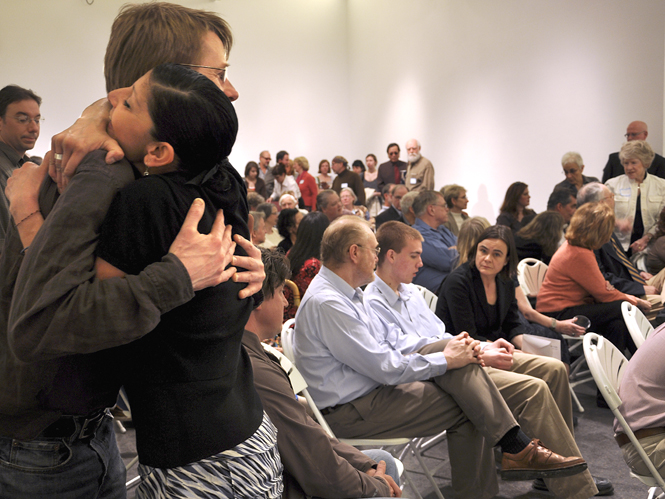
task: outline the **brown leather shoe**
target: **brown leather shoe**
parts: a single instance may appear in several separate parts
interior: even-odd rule
[[[582,457],[563,457],[546,448],[538,439],[533,439],[526,448],[517,454],[503,453],[501,476],[503,480],[532,480],[538,478],[549,478],[571,476],[582,472],[587,469],[587,464]]]

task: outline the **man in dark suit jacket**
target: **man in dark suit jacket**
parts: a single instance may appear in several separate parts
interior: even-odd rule
[[[610,155],[607,163],[603,171],[602,183],[604,183],[611,178],[624,174],[624,169],[619,158],[619,153],[615,152]],[[648,128],[645,122],[639,121],[634,121],[628,125],[625,136],[628,141],[637,140],[646,140],[648,133]],[[648,169],[648,173],[657,176],[661,178],[665,178],[665,158],[656,154],[652,163]]]
[[[399,160],[400,153],[400,149],[399,145],[395,143],[390,143],[387,149],[387,152],[390,160],[380,165],[378,169],[378,181],[377,190],[381,190],[385,184],[391,183],[398,184],[404,184],[404,179],[407,168],[407,163]]]
[[[409,190],[403,185],[398,185],[394,189],[392,197],[392,203],[390,207],[376,216],[376,230],[382,224],[389,221],[399,221],[405,223],[406,222],[401,211],[401,199]]]

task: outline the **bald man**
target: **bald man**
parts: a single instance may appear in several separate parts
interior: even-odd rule
[[[615,152],[610,155],[607,163],[603,171],[602,183],[610,179],[624,174],[624,169],[619,158],[619,153]],[[638,140],[647,140],[648,134],[648,127],[646,123],[641,121],[634,121],[628,125],[625,137],[627,141]],[[652,163],[648,169],[648,173],[657,176],[661,178],[665,178],[665,158],[656,153]]]

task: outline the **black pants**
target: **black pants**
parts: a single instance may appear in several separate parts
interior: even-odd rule
[[[637,350],[625,324],[621,310],[621,300],[618,301],[603,303],[599,303],[570,307],[558,312],[546,312],[545,314],[558,320],[564,320],[572,318],[577,315],[583,315],[589,318],[591,323],[589,330],[605,337],[612,343],[623,353],[626,349],[632,354]]]

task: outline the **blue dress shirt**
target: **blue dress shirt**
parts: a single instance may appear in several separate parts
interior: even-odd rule
[[[445,373],[446,365],[437,354],[426,355],[414,354],[406,356],[394,349],[375,331],[363,303],[363,292],[358,288],[354,289],[340,277],[324,266],[310,284],[296,315],[294,337],[294,350],[297,366],[309,385],[309,391],[318,407],[324,408],[347,403],[365,395],[381,385],[395,385],[427,379]]]
[[[365,291],[365,308],[371,320],[374,329],[391,348],[398,350],[404,355],[408,355],[433,342],[452,337],[452,335],[446,332],[444,323],[430,310],[418,288],[412,284],[400,284],[398,288],[398,295],[377,275],[374,281],[368,285]],[[428,359],[441,365],[447,366],[445,356],[440,353],[426,355]]]
[[[420,232],[424,239],[422,246],[422,259],[423,265],[414,278],[413,283],[425,287],[434,293],[438,295],[438,290],[444,278],[451,272],[453,263],[458,258],[458,253],[457,249],[449,249],[457,244],[457,237],[448,229],[442,225],[434,229],[417,217],[413,227]]]

